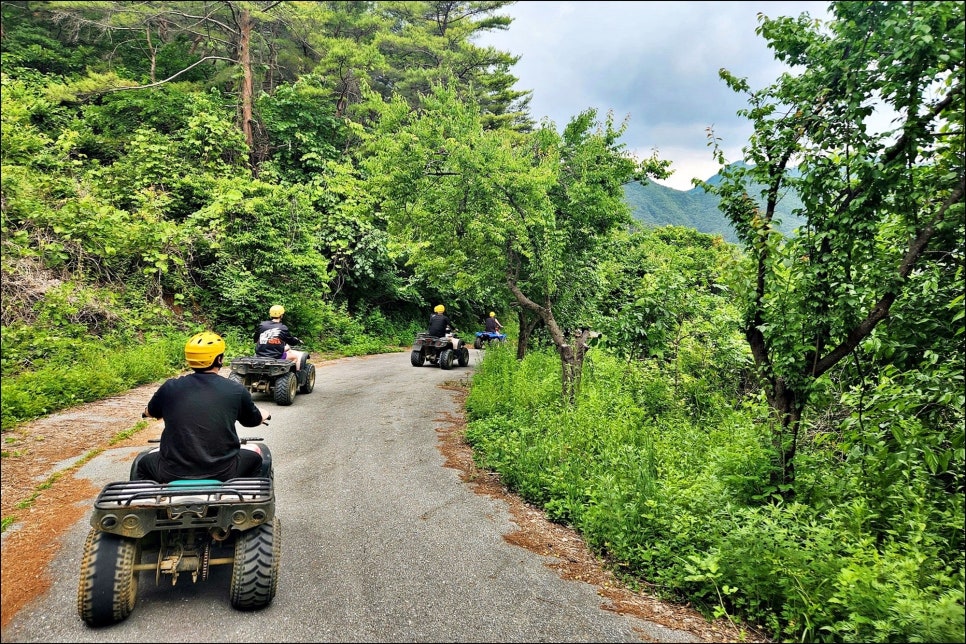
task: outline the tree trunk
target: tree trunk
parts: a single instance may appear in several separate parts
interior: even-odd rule
[[[770,484],[777,489],[785,502],[793,501],[795,495],[795,472],[794,459],[797,448],[797,440],[806,398],[786,386],[783,380],[779,378],[768,384],[766,394],[770,406],[777,413],[779,428],[773,433],[772,442],[778,460],[770,476]]]
[[[525,295],[511,278],[508,282],[509,289],[523,309],[529,310],[536,314],[545,325],[556,347],[561,360],[561,387],[562,401],[566,404],[571,405],[575,402],[576,396],[575,384],[579,379],[579,371],[580,365],[576,359],[573,347],[567,341],[565,335],[554,318],[549,302],[544,306],[539,305]]]
[[[151,83],[156,83],[156,77],[157,51],[153,44],[151,34],[151,27],[150,24],[146,27],[146,35],[147,49],[149,53],[150,63],[150,68],[149,77]]]
[[[580,372],[579,365],[576,359],[573,347],[569,343],[555,343],[561,360],[561,392],[564,403],[572,406],[576,401],[576,385],[579,380]]]
[[[238,61],[242,68],[243,76],[240,94],[241,126],[250,156],[254,150],[254,145],[252,125],[253,118],[253,77],[251,65],[250,45],[252,22],[249,10],[245,9],[240,10],[239,23],[240,30],[239,34]]]
[[[784,501],[791,501],[795,495],[794,487],[795,477],[794,459],[797,447],[797,438],[800,427],[803,410],[808,401],[807,393],[801,393],[789,387],[784,378],[775,375],[772,366],[764,336],[760,329],[760,316],[753,323],[745,329],[745,334],[753,355],[761,383],[764,387],[767,401],[775,415],[778,426],[772,433],[772,445],[775,451],[776,462],[769,476],[769,484],[778,491]]]
[[[600,334],[589,329],[579,329],[574,338],[575,350],[574,354],[575,366],[575,376],[574,387],[575,393],[579,392],[582,375],[583,364],[587,353],[590,348],[590,340],[599,336]]]
[[[518,313],[518,318],[519,334],[517,344],[517,359],[522,360],[525,356],[528,349],[529,339],[535,329],[541,321],[540,317],[527,315],[525,310],[521,309]]]

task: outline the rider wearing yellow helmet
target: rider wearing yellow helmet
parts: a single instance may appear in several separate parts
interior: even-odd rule
[[[496,317],[496,313],[491,311],[486,319],[484,323],[485,331],[491,333],[499,333],[503,326]]]
[[[290,332],[288,327],[280,321],[285,312],[284,306],[274,305],[269,308],[269,320],[262,321],[254,334],[254,340],[256,347],[255,352],[256,356],[292,361],[296,366],[296,371],[301,370],[304,360],[308,356],[307,352],[292,350],[291,345],[301,345],[301,341]]]
[[[432,336],[437,337],[444,337],[448,331],[455,329],[450,320],[445,314],[445,309],[444,305],[440,304],[434,308],[434,312],[430,317],[427,333]]]
[[[137,462],[137,478],[165,483],[177,479],[216,479],[222,481],[241,476],[257,476],[262,464],[261,454],[242,448],[235,426],[236,421],[246,427],[255,427],[269,418],[256,407],[248,390],[242,385],[221,376],[219,372],[223,364],[226,346],[223,337],[209,330],[191,336],[184,346],[185,358],[193,373],[168,380],[153,394],[141,416],[165,420],[159,450],[147,454]]]

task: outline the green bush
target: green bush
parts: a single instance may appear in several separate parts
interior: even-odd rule
[[[184,369],[184,345],[187,335],[174,335],[167,337],[153,338],[140,345],[119,344],[116,337],[106,341],[88,339],[85,343],[69,342],[60,344],[40,361],[37,367],[3,378],[0,414],[3,432],[11,429],[20,423],[78,404],[104,398],[127,390],[133,387],[162,379]],[[3,348],[6,354],[6,337]]]
[[[667,598],[688,601],[709,615],[756,622],[781,641],[868,641],[899,642],[964,641],[963,497],[943,490],[943,478],[911,457],[883,471],[876,450],[844,456],[829,442],[805,441],[797,460],[803,502],[782,503],[771,496],[767,481],[772,458],[763,404],[750,399],[741,406],[713,389],[713,381],[646,363],[618,361],[597,350],[590,356],[576,403],[570,408],[559,404],[559,359],[551,352],[532,353],[520,362],[510,352],[490,349],[474,374],[466,404],[468,420],[466,435],[479,466],[497,471],[506,485],[545,510],[551,519],[571,525],[625,578]],[[878,478],[891,471],[891,482]]]

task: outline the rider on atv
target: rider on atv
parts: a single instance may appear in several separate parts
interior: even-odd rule
[[[262,321],[254,335],[254,341],[256,345],[255,356],[264,357],[290,361],[295,363],[297,372],[301,369],[303,360],[303,352],[291,349],[291,345],[298,345],[302,342],[291,333],[288,327],[280,321],[285,312],[284,306],[274,304],[270,309],[269,314],[270,320]]]
[[[441,304],[434,307],[434,312],[430,317],[429,325],[427,333],[434,337],[445,337],[446,333],[450,331],[454,328],[450,320],[445,314],[445,306]]]
[[[430,317],[430,323],[427,332],[430,336],[441,338],[447,337],[451,333],[456,332],[456,328],[445,314],[445,309],[444,305],[440,304],[434,308],[434,312]],[[458,338],[453,338],[452,342],[454,349],[458,347]]]
[[[491,311],[488,318],[485,320],[484,325],[486,332],[495,334],[499,333],[503,326],[496,317],[496,313]]]
[[[215,479],[223,481],[238,476],[256,476],[262,465],[262,456],[257,452],[242,448],[235,426],[236,421],[247,427],[256,427],[269,418],[254,403],[249,391],[219,374],[224,359],[225,343],[222,336],[206,330],[191,337],[185,345],[185,357],[193,373],[168,380],[155,392],[142,413],[143,418],[151,417],[165,420],[159,450],[143,456],[137,463],[136,478],[164,483],[177,479]]]

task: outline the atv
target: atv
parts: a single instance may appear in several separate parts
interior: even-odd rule
[[[502,343],[506,341],[507,336],[503,333],[495,332],[484,331],[480,332],[476,332],[473,346],[475,349],[480,350],[487,346],[494,341]]]
[[[442,337],[432,336],[426,333],[417,333],[411,352],[411,364],[415,367],[421,367],[426,362],[438,366],[444,370],[452,369],[455,361],[459,366],[464,367],[469,364],[469,351],[462,339],[455,335],[455,329]]]
[[[315,385],[316,367],[308,361],[307,351],[303,356],[299,370],[292,361],[254,356],[236,358],[231,361],[229,378],[243,385],[252,393],[265,393],[272,396],[275,403],[281,406],[287,406],[292,404],[297,393],[311,394]]]
[[[225,481],[184,479],[162,484],[149,480],[135,480],[139,460],[152,450],[143,451],[132,464],[130,480],[108,483],[96,497],[90,521],[92,527],[85,543],[78,586],[77,609],[80,618],[91,627],[107,626],[125,620],[134,610],[140,572],[153,572],[156,585],[164,575],[175,585],[183,575],[190,576],[192,582],[207,581],[212,565],[233,565],[229,593],[231,607],[244,611],[258,610],[270,604],[276,594],[281,550],[281,522],[275,514],[275,501],[270,451],[260,438],[241,438],[242,448],[259,451],[264,459],[260,476]]]

